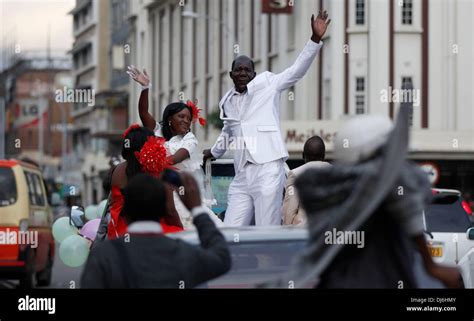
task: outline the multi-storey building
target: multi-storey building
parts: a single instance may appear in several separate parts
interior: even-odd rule
[[[411,143],[409,157],[420,162],[430,162],[434,185],[474,192],[474,162],[474,109],[473,79],[474,41],[472,35],[464,31],[473,29],[474,2],[467,0],[304,0],[286,1],[292,6],[290,14],[270,14],[262,12],[262,1],[235,0],[150,0],[133,2],[132,9],[133,26],[131,40],[133,65],[148,68],[153,84],[150,94],[150,105],[155,117],[160,118],[164,108],[169,102],[184,99],[198,99],[208,116],[214,116],[221,96],[233,85],[228,73],[235,54],[246,54],[254,59],[257,72],[265,71],[280,72],[291,65],[311,35],[310,16],[321,8],[328,10],[332,20],[324,40],[324,47],[304,78],[281,96],[281,119],[282,133],[290,153],[290,165],[299,164],[304,141],[311,135],[320,134],[327,143],[328,156],[331,157],[333,138],[344,121],[358,114],[380,114],[395,118],[400,105],[401,89],[413,88],[411,99]],[[202,148],[212,146],[219,131],[208,125],[206,129],[194,128]],[[137,121],[138,89],[132,84],[129,106],[130,120]]]
[[[56,91],[61,90],[70,82],[70,61],[66,58],[52,58],[40,57],[30,58],[24,57],[17,57],[16,61],[1,73],[2,84],[4,88],[2,97],[5,102],[5,118],[6,158],[26,158],[37,162],[43,170],[45,178],[51,180],[56,180],[61,177],[64,181],[63,161],[71,147],[71,137],[68,133],[69,124],[70,104],[66,101],[57,98]]]

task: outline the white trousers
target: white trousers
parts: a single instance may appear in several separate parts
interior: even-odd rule
[[[229,187],[228,196],[228,206],[225,215],[224,224],[230,226],[241,226],[250,225],[255,214],[255,225],[281,225],[281,212],[285,179],[284,162],[282,158],[268,163],[256,165],[256,164],[248,163],[237,173]]]

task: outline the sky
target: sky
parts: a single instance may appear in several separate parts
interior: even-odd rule
[[[45,50],[47,44],[48,24],[50,27],[50,42],[53,55],[56,50],[64,53],[72,47],[73,40],[72,29],[72,16],[67,13],[74,8],[75,0],[0,0],[0,48],[3,49],[7,44],[14,43],[19,45],[20,50],[24,51],[36,50],[40,49]]]

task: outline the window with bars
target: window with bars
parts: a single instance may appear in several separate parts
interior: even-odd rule
[[[355,7],[356,23],[358,25],[363,25],[365,22],[365,0],[356,0],[356,9]]]
[[[364,114],[365,112],[365,95],[356,95],[356,114]]]
[[[413,87],[412,77],[402,77],[402,89],[411,88]]]
[[[402,7],[402,24],[406,25],[410,25],[412,24],[413,14],[413,5],[412,0],[403,0]]]
[[[356,77],[356,91],[360,92],[364,92],[365,90],[365,78],[363,77]]]

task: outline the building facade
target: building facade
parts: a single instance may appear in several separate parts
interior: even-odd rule
[[[63,162],[67,154],[71,149],[71,137],[68,133],[71,104],[66,101],[58,100],[55,94],[56,90],[60,90],[71,81],[70,76],[70,61],[66,58],[56,58],[38,57],[33,58],[19,57],[6,69],[2,71],[1,75],[5,105],[5,124],[6,158],[29,159],[36,162],[42,169],[46,180],[63,180],[64,171]]]
[[[303,80],[281,95],[281,118],[282,132],[290,154],[290,166],[298,165],[304,141],[313,134],[321,135],[326,140],[329,159],[331,155],[333,138],[344,121],[358,114],[380,114],[395,118],[402,100],[411,102],[411,121],[412,131],[409,157],[420,162],[429,162],[437,178],[432,182],[439,186],[474,191],[473,180],[474,132],[473,89],[474,61],[474,41],[471,34],[462,30],[473,30],[474,2],[467,0],[304,0],[286,1],[291,7],[291,14],[270,14],[262,12],[262,1],[232,0],[161,0],[132,2],[132,63],[149,71],[153,84],[150,94],[150,107],[156,118],[160,118],[164,108],[171,101],[197,99],[209,118],[214,117],[219,99],[233,85],[228,75],[233,58],[239,54],[245,54],[254,59],[257,73],[267,70],[280,73],[293,62],[311,35],[310,16],[321,8],[328,10],[332,21],[325,36],[323,49]],[[210,147],[220,131],[209,125],[206,129],[194,128],[202,149]],[[138,121],[137,105],[139,90],[132,83],[129,108],[130,122]],[[414,88],[409,93],[401,89]]]

